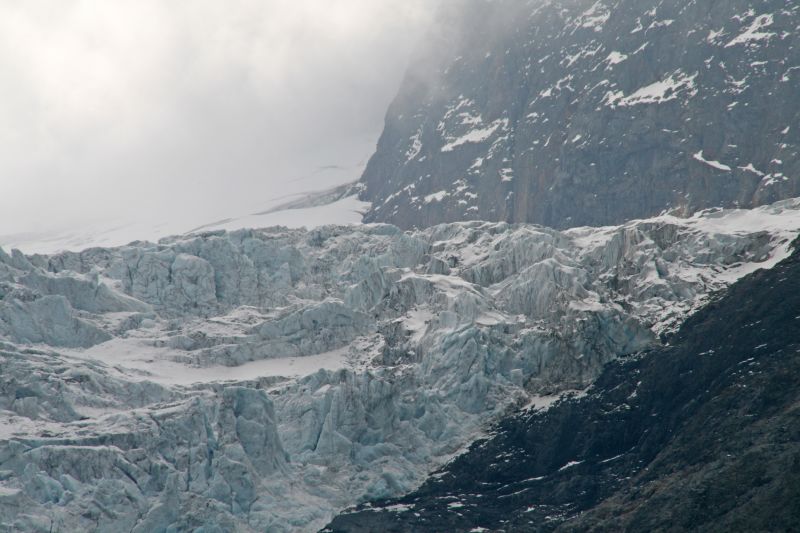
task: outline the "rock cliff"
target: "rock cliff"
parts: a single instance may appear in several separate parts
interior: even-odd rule
[[[710,207],[750,207],[800,195],[800,106],[796,105],[800,88],[800,6],[790,0],[737,0],[715,1],[679,0],[471,0],[452,4],[410,68],[400,92],[387,113],[384,131],[362,178],[362,197],[373,204],[365,220],[388,222],[407,229],[460,220],[484,220],[537,223],[557,228],[613,224],[670,211],[686,214]]]

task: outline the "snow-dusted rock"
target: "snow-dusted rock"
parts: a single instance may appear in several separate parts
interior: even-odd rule
[[[794,0],[728,0],[716,3],[689,0],[466,0],[444,3],[426,46],[420,47],[385,118],[385,128],[361,178],[361,199],[371,202],[365,221],[391,223],[403,228],[425,227],[450,221],[481,220],[528,222],[560,228],[614,224],[671,210],[687,214],[714,206],[753,207],[800,195],[800,134],[797,95],[800,91],[800,50],[794,37],[800,24],[800,5]]]

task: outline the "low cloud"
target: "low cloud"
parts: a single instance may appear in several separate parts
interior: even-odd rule
[[[170,2],[159,0],[82,1],[28,0],[0,5],[0,173],[0,234],[42,230],[109,217],[222,216],[260,209],[268,199],[351,177],[355,180],[379,135],[387,104],[395,94],[409,58],[434,9],[430,0],[253,0]],[[343,166],[334,173],[317,170],[327,165]]]

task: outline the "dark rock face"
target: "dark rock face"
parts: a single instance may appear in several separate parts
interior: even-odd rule
[[[410,70],[398,96],[389,109],[384,132],[364,174],[362,198],[374,203],[365,220],[389,222],[406,228],[469,219],[533,222],[557,228],[613,224],[670,210],[686,213],[709,207],[753,206],[800,195],[800,6],[793,0],[464,0],[443,15],[442,32]]]
[[[328,532],[403,531],[792,531],[800,524],[800,416],[800,251],[770,271],[759,271],[734,285],[721,297],[688,320],[667,346],[633,359],[610,364],[585,397],[563,400],[545,412],[519,414],[503,421],[490,439],[475,443],[470,450],[434,476],[416,492],[398,500],[374,503],[335,518]]]

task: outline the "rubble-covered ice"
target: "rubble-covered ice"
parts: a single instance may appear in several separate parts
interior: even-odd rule
[[[447,224],[408,234],[391,226],[325,227],[310,231],[281,228],[208,233],[110,249],[97,248],[48,256],[0,252],[0,530],[18,531],[310,531],[325,524],[334,513],[354,503],[409,491],[481,433],[497,416],[592,382],[606,361],[649,348],[717,290],[758,267],[770,267],[787,253],[790,239],[800,227],[800,201],[792,200],[749,211],[709,211],[685,220],[667,215],[614,227],[575,229],[559,232],[538,226],[475,222]]]

